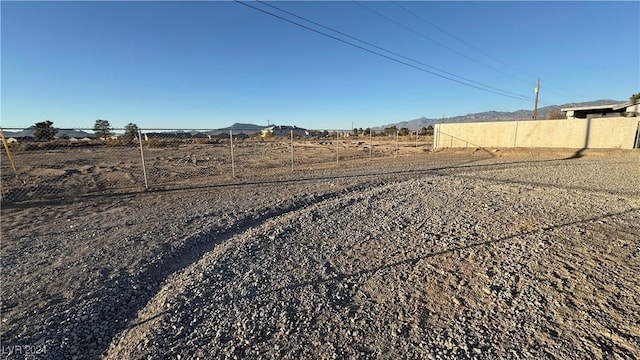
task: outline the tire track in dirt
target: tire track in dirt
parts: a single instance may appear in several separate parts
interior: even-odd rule
[[[286,225],[283,229],[281,225],[295,223],[302,214],[313,216],[320,207],[328,211],[323,217],[359,202],[373,200],[398,182],[377,181],[373,183],[361,183],[356,186],[350,187],[335,193],[330,193],[317,197],[312,201],[306,201],[300,206],[293,206],[255,221],[250,221],[233,231],[226,233],[219,237],[214,246],[207,244],[200,245],[196,251],[190,253],[164,277],[158,292],[151,297],[144,307],[139,309],[137,317],[129,322],[129,326],[112,339],[111,347],[117,347],[120,340],[153,326],[153,321],[164,314],[162,306],[158,307],[158,303],[162,304],[164,300],[157,300],[164,296],[165,292],[159,291],[178,286],[185,274],[190,272],[189,267],[201,261],[206,254],[215,249],[217,245],[223,245],[223,248],[238,246],[237,239],[244,239],[267,230],[273,232],[269,237],[274,238],[284,235],[292,230]],[[355,278],[356,274],[337,273],[337,275],[319,281],[330,285],[335,282]],[[307,284],[294,284],[295,288],[317,284],[318,280],[314,279]],[[336,274],[336,270],[327,262],[327,272]],[[107,353],[107,358],[119,358],[123,354],[115,355]],[[222,300],[222,302],[236,301],[245,297]],[[284,289],[276,289],[271,292],[277,293]],[[246,298],[253,298],[251,294]],[[378,268],[383,269],[384,265]]]
[[[323,197],[320,201],[309,203],[305,206],[289,208],[285,211],[246,225],[233,232],[224,235],[225,242],[232,238],[239,236],[244,236],[248,233],[255,233],[257,228],[267,228],[276,226],[281,223],[286,222],[302,213],[311,211],[312,208],[323,204],[336,203],[340,204],[339,208],[350,206],[354,200],[365,201],[360,194],[355,195]],[[443,178],[494,183],[512,186],[533,185],[525,182],[514,182],[468,176],[467,174],[456,174],[456,167],[446,168],[453,173],[445,173],[440,169],[433,169],[415,170],[380,173],[370,173],[348,176],[365,177],[372,177],[378,179],[384,176],[387,181],[394,180],[391,185],[387,182],[388,186],[396,186],[409,179],[424,178],[425,174],[437,178]],[[463,251],[477,246],[481,246],[509,239],[516,236],[527,236],[561,227],[570,226],[583,221],[593,221],[599,219],[599,216],[592,219],[581,219],[575,222],[571,222],[535,230],[520,232],[515,235],[503,237],[497,240],[479,242],[469,245],[455,248],[455,251]],[[164,278],[166,283],[168,279],[176,279],[191,264],[195,263],[212,248],[203,251],[198,251],[199,256],[187,256],[188,260]],[[533,186],[564,191],[584,191],[597,194],[604,191],[596,189],[587,189],[551,184],[537,184]],[[351,278],[361,277],[365,272],[349,274],[339,274],[325,281],[330,283],[338,280],[342,281]],[[150,321],[160,315],[156,314],[136,319],[131,326],[137,327]],[[408,265],[414,265],[421,260],[421,256],[395,262],[393,266]],[[342,191],[342,195],[350,192],[369,188],[369,185],[360,185],[352,189]],[[386,268],[386,265],[378,267],[375,271],[367,271],[367,275],[374,275],[376,271]],[[451,206],[449,198],[444,198],[443,207]],[[433,253],[428,256],[447,253],[454,250],[448,249],[445,251]],[[375,196],[380,191],[369,191],[367,197]],[[125,337],[127,329],[117,337]],[[606,194],[612,194],[606,190]],[[234,301],[238,299],[226,301]]]
[[[49,351],[42,357],[47,359],[70,358],[96,358],[105,351],[112,338],[130,326],[130,322],[157,292],[166,279],[197,261],[205,254],[229,239],[273,219],[285,217],[289,214],[342,196],[348,193],[378,186],[384,182],[378,179],[331,191],[294,198],[278,207],[256,214],[251,214],[234,224],[231,230],[221,232],[216,229],[202,230],[184,240],[179,248],[172,248],[166,245],[159,256],[149,261],[136,275],[122,269],[118,275],[104,280],[102,289],[93,291],[80,297],[73,306],[56,313],[49,318],[43,318],[36,334],[29,336],[25,334],[19,337],[11,332],[3,334],[3,346],[12,346],[12,339],[20,339],[20,343],[40,344],[45,338],[54,340],[46,345]]]
[[[361,183],[343,190],[322,192],[322,195],[312,195],[300,198],[296,197],[278,204],[277,208],[266,211],[251,209],[249,214],[236,224],[236,228],[230,231],[203,230],[187,239],[188,244],[173,248],[168,244],[158,258],[144,259],[148,265],[141,274],[132,275],[132,270],[124,270],[117,276],[104,281],[104,289],[76,299],[74,309],[67,309],[56,317],[33,321],[43,328],[30,339],[20,339],[35,344],[44,333],[49,338],[61,339],[58,348],[52,348],[52,358],[74,357],[70,350],[75,347],[78,358],[95,357],[118,335],[119,329],[127,329],[131,324],[129,319],[135,319],[137,310],[145,307],[149,299],[157,295],[157,291],[167,279],[187,268],[208,253],[209,242],[221,237],[225,238],[224,242],[271,221],[283,220],[302,212],[310,207],[329,203],[344,196],[350,196],[350,192],[366,191],[388,183],[429,176],[448,181],[483,182],[479,179],[465,178],[451,174],[442,174],[446,171],[453,172],[457,166],[441,166],[414,170],[397,170],[372,172],[360,170],[355,176],[352,171],[328,171],[327,175],[300,181],[290,180],[267,182],[264,186],[310,183],[335,180]],[[507,191],[511,187],[523,189],[522,195],[526,196],[533,185],[526,182],[519,184],[510,184],[503,180],[487,178],[494,185],[486,186],[487,190],[502,190],[502,183]],[[351,290],[340,289],[338,285],[345,280],[340,274],[351,274],[343,271],[336,275],[331,266],[325,272],[334,274],[334,281],[329,285],[338,286],[330,292],[342,294]],[[462,206],[450,197],[445,197],[441,205],[448,208]],[[564,188],[552,185],[542,189],[563,190],[574,193],[583,189]],[[250,189],[253,184],[230,184],[225,186]],[[599,194],[592,191],[597,189],[584,189],[587,196],[595,196]],[[354,249],[367,247],[367,242],[352,245]],[[381,234],[366,234],[371,238]],[[625,227],[615,231],[627,231]],[[4,345],[8,336],[3,336]],[[56,331],[49,336],[50,329]],[[345,282],[348,286],[355,286]],[[189,226],[198,224],[185,224]],[[466,227],[463,231],[469,231]]]
[[[582,212],[563,220],[545,217],[517,218],[519,206],[503,209],[503,217],[514,223],[495,223],[492,228],[483,228],[485,216],[493,214],[500,202],[461,208],[459,202],[469,194],[482,194],[486,181],[455,184],[450,190],[461,191],[457,196],[428,196],[429,180],[421,179],[426,189],[412,187],[408,195],[401,188],[416,181],[395,182],[365,194],[349,194],[294,211],[247,229],[191,266],[175,273],[139,316],[133,329],[118,336],[107,354],[107,358],[148,356],[154,358],[168,354],[191,356],[206,354],[222,357],[263,357],[283,358],[336,356],[369,358],[377,355],[427,357],[492,358],[516,355],[515,350],[523,346],[529,351],[525,358],[561,356],[578,349],[581,355],[598,354],[575,339],[557,339],[560,328],[548,322],[546,305],[558,300],[547,296],[558,293],[563,296],[562,289],[537,285],[546,272],[528,268],[554,254],[558,233],[571,233],[585,224],[632,216],[640,211],[631,203],[615,205],[619,212],[607,212],[597,194],[587,194],[585,202],[594,201],[599,212],[589,217]],[[350,216],[363,209],[382,212],[371,220],[375,230],[350,229],[346,238],[336,240],[336,228],[344,228]],[[594,347],[633,357],[635,339],[620,336],[609,340],[599,338]],[[411,222],[414,214],[419,214],[420,204],[428,200],[441,214],[431,213],[431,233],[424,231],[422,221]],[[322,245],[295,233],[303,231],[303,224],[331,223],[322,234],[313,229]],[[283,256],[273,263],[263,263],[264,257],[258,256],[268,248]],[[288,266],[286,255],[291,251],[315,256],[312,262],[303,255]],[[538,194],[538,204],[531,214],[537,214],[539,205],[556,206],[556,201]],[[566,195],[574,201],[584,195],[556,188],[555,195]],[[479,200],[490,202],[500,190],[495,188],[489,195],[478,196]],[[415,289],[416,283],[434,287],[436,294],[424,289]],[[464,212],[455,219],[452,227],[445,220],[457,212]],[[546,349],[526,343],[533,340],[550,346]],[[412,205],[405,213],[400,212],[399,204]],[[473,220],[473,213],[481,213],[480,222]],[[509,196],[498,195],[510,207]],[[483,272],[470,274],[467,266]],[[313,270],[303,275],[297,273],[303,269]],[[535,316],[533,322],[522,308]],[[367,258],[351,257],[359,253]],[[416,195],[417,202],[407,203]],[[270,272],[271,265],[279,270]]]

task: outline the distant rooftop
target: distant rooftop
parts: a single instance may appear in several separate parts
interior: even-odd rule
[[[590,115],[599,115],[606,116],[607,114],[618,113],[627,113],[634,112],[634,113],[638,111],[638,103],[629,101],[622,103],[601,105],[589,106],[576,107],[566,108],[562,108],[561,111],[566,112],[567,119],[586,118]]]
[[[570,111],[591,110],[598,110],[602,109],[607,110],[614,110],[612,111],[620,110],[627,107],[628,106],[633,105],[633,103],[629,101],[629,102],[614,104],[601,105],[587,106],[578,107],[564,108],[560,109],[563,111]]]

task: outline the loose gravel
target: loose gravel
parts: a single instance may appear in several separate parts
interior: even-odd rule
[[[167,190],[63,203],[16,206],[2,209],[2,358],[25,358],[25,347],[42,359],[83,358],[425,358],[429,359],[558,358],[636,358],[640,356],[640,259],[640,155],[636,152],[602,152],[571,160],[559,153],[508,153],[465,150],[398,158],[392,163],[353,162],[297,174],[273,174],[268,182]]]

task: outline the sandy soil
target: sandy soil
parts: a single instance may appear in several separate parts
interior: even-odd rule
[[[463,149],[320,164],[301,164],[293,173],[285,168],[266,170],[211,185],[201,181],[136,191],[2,205],[2,303],[1,334],[2,358],[24,358],[28,349],[35,358],[247,358],[607,358],[633,359],[640,356],[640,235],[640,154],[636,151],[588,151],[573,159],[571,151],[490,150]]]
[[[137,192],[146,188],[140,148],[135,144],[124,146],[94,144],[90,146],[52,146],[39,150],[28,150],[34,146],[14,146],[12,152],[17,171],[17,178],[2,148],[1,176],[2,182],[2,199],[4,203],[12,203],[50,199],[72,198],[88,194],[96,195]],[[250,178],[260,179],[266,175],[291,170],[292,144],[286,139],[263,140],[238,140],[234,141],[233,162],[229,141],[219,140],[209,143],[186,143],[175,141],[152,141],[144,145],[144,163],[147,176],[147,186],[152,189],[164,189],[168,187],[217,184]],[[426,152],[431,149],[432,136],[422,136],[418,142],[406,136],[397,142],[393,138],[377,137],[371,140],[363,138],[327,139],[295,139],[293,145],[293,169],[304,170],[312,169],[315,165],[356,159],[385,158]]]

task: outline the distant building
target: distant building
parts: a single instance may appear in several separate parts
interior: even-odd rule
[[[590,106],[567,108],[560,109],[565,112],[567,119],[582,119],[603,117],[622,116],[626,116],[631,117],[640,115],[640,106],[638,102],[627,102],[623,103],[606,105]]]
[[[304,138],[310,136],[310,132],[305,129],[294,126],[278,125],[280,126],[271,126],[261,130],[261,136],[264,137],[271,136],[275,138],[279,138],[290,137],[292,130],[295,137],[300,137]]]
[[[36,140],[31,136],[13,136],[15,137],[11,137],[7,138],[7,142],[10,143],[18,143],[29,142],[33,142]]]

